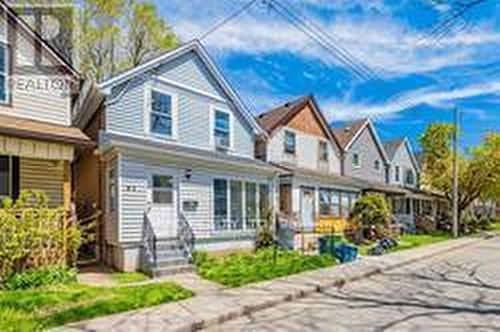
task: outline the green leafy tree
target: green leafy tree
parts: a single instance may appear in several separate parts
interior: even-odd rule
[[[472,149],[465,155],[458,155],[459,169],[459,185],[458,200],[459,220],[465,210],[477,199],[483,197],[494,200],[499,198],[500,166],[500,133],[491,133],[486,135],[480,145]],[[453,196],[453,154],[451,148],[451,141],[454,127],[448,124],[437,123],[429,126],[420,138],[423,156],[423,169],[422,182],[425,187],[438,191],[444,194],[451,204]]]
[[[356,202],[351,213],[351,218],[353,222],[364,227],[369,227],[373,226],[378,227],[385,227],[390,221],[392,214],[389,204],[383,196],[376,194],[370,194],[362,197]]]

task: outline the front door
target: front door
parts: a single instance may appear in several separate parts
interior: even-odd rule
[[[314,206],[315,202],[314,195],[314,189],[310,188],[301,188],[301,215],[302,223],[303,227],[307,230],[312,230],[314,227]]]
[[[177,227],[178,223],[177,214],[177,187],[175,179],[173,176],[165,174],[152,174],[151,201],[151,209],[149,215],[149,217],[155,227],[158,237],[168,238],[173,237],[177,237]]]

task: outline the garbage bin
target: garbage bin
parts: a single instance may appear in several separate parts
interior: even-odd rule
[[[354,261],[357,258],[358,254],[358,248],[344,243],[343,243],[335,248],[335,253],[336,257],[340,262],[341,263],[345,263]]]
[[[333,256],[335,256],[335,248],[340,245],[342,244],[342,237],[337,235],[330,235],[328,236],[323,236],[319,238],[319,253],[322,254],[329,254]]]

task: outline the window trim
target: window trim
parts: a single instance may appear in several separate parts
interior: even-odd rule
[[[144,125],[145,133],[149,136],[163,140],[177,140],[178,136],[178,94],[167,88],[158,86],[148,85],[145,89],[144,121]],[[171,100],[171,135],[167,135],[153,132],[151,126],[152,100],[152,95],[153,91],[170,96]]]
[[[214,105],[210,105],[210,122],[209,129],[210,127],[209,138],[210,145],[213,149],[217,149],[217,148],[225,150],[230,150],[228,151],[234,150],[234,127],[233,122],[234,124],[233,116],[232,112],[226,108]],[[229,117],[229,147],[220,146],[216,146],[215,139],[215,126],[216,112],[226,113]]]
[[[328,162],[329,160],[330,155],[328,147],[328,142],[320,139],[319,141],[318,139],[318,160],[321,162]],[[326,158],[322,158],[323,156],[322,152],[323,152],[321,147],[324,143],[325,151],[324,150]]]
[[[295,156],[297,153],[297,133],[294,131],[290,129],[286,128],[283,133],[283,151],[286,155],[290,155]],[[292,134],[294,137],[294,147],[293,152],[289,151],[287,151],[287,139],[286,141],[287,134]]]
[[[5,73],[4,71],[5,79],[5,100],[0,99],[0,105],[11,105],[11,92],[9,84],[9,82],[11,74],[11,50],[10,46],[7,42],[3,41],[0,41],[0,43],[5,49]]]
[[[351,159],[351,163],[354,168],[361,168],[361,157],[359,153],[355,152],[354,154],[353,152]],[[357,163],[354,162],[354,157],[356,156],[357,158]]]

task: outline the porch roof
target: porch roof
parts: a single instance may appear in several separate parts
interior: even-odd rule
[[[73,145],[79,145],[90,146],[94,143],[78,128],[49,123],[23,118],[5,115],[0,115],[0,135],[13,136],[20,138],[31,139],[52,142],[63,143]]]
[[[337,186],[345,188],[352,188],[360,190],[364,188],[363,184],[359,180],[355,178],[350,177],[332,173],[318,171],[297,167],[288,164],[284,164],[270,163],[278,168],[282,169],[285,173],[282,172],[282,175],[292,175],[311,178],[315,180],[320,181],[326,185]]]

